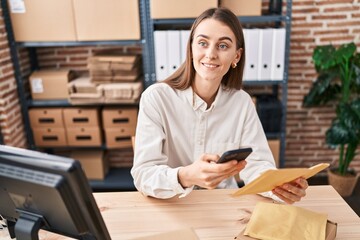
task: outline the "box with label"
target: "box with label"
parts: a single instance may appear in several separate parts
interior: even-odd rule
[[[105,128],[115,128],[119,127],[126,128],[131,128],[135,129],[136,128],[137,118],[137,108],[104,108],[102,112],[102,116],[103,126]]]
[[[36,146],[43,147],[44,147],[67,146],[67,142],[65,129],[63,128],[33,128],[32,131],[33,131],[34,139]]]
[[[74,11],[77,34],[77,39],[80,41],[116,40],[135,40],[140,39],[140,26],[139,5],[138,0],[91,0],[93,1],[85,0],[73,0],[74,7]]]
[[[99,127],[99,117],[98,110],[95,108],[65,108],[63,111],[65,127],[68,128],[75,128],[79,127],[83,128],[92,127]]]
[[[8,0],[9,11],[16,42],[29,42],[33,41],[37,42],[46,41],[76,41],[76,34],[73,10],[73,0],[67,0]]]
[[[62,108],[31,108],[33,109],[29,109],[29,115],[31,128],[64,128],[63,116],[62,112]]]
[[[161,19],[184,18],[194,18],[198,17],[201,13],[209,8],[214,8],[218,6],[218,0],[195,0],[197,1],[189,0],[184,0],[180,1],[176,0],[151,0],[150,2],[151,18],[156,19]]]
[[[106,128],[104,129],[105,133],[105,139],[107,148],[123,148],[132,147],[132,138],[135,134],[135,129],[127,128]]]
[[[101,146],[102,143],[101,132],[100,128],[96,127],[91,127],[81,128],[77,127],[79,128],[66,128],[66,131],[68,146]]]
[[[240,16],[261,16],[262,1],[260,0],[254,0],[250,1],[244,0],[221,0],[220,2],[220,6],[223,7],[230,9],[235,15]]]
[[[29,80],[32,98],[35,100],[51,100],[68,99],[69,97],[68,89],[67,84],[74,78],[74,74],[68,70],[40,70],[38,71],[34,71],[30,76]]]
[[[70,157],[80,162],[83,169],[88,179],[100,180],[104,179],[108,171],[108,164],[104,156],[104,152],[101,150],[77,150],[71,152]]]

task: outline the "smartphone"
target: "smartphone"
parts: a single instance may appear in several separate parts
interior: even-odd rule
[[[223,163],[227,162],[231,160],[235,160],[240,161],[245,160],[252,151],[252,148],[248,147],[247,148],[243,148],[232,150],[227,151],[223,153],[219,160],[218,159],[217,163]]]

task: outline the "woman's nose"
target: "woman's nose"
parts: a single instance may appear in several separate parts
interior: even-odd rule
[[[215,59],[217,57],[216,48],[212,46],[209,46],[207,49],[206,54],[206,58],[211,59]]]

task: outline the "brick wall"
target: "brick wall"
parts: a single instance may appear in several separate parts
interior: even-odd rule
[[[311,59],[313,49],[316,45],[337,44],[353,41],[360,47],[360,0],[293,0],[290,66],[289,71],[288,98],[286,159],[285,166],[290,167],[297,166],[307,167],[320,162],[335,162],[338,156],[337,151],[328,148],[325,143],[325,132],[334,116],[334,106],[318,108],[302,108],[302,98],[307,93],[316,75]],[[1,57],[0,66],[0,89],[1,99],[0,106],[1,116],[0,120],[2,131],[8,144],[23,145],[24,134],[20,116],[20,110],[15,89],[15,82],[11,65],[9,61],[9,52],[6,39],[6,33],[1,18],[0,27],[0,53]],[[104,48],[102,47],[61,47],[57,48],[37,48],[39,64],[41,68],[69,68],[81,72],[86,72],[86,58],[95,52]],[[122,48],[124,52],[141,52],[140,46],[128,46]],[[21,52],[23,69],[27,69],[28,61],[26,52]],[[360,153],[352,164],[360,173]],[[267,11],[267,0],[263,0],[263,12]]]
[[[17,87],[14,75],[13,65],[12,64],[5,26],[2,11],[0,8],[0,123],[1,133],[3,138],[4,144],[13,146],[26,147],[26,142],[22,118],[17,91]]]

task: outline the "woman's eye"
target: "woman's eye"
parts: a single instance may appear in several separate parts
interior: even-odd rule
[[[219,46],[219,49],[226,49],[229,47],[225,44],[219,44],[218,48]]]
[[[202,41],[201,40],[198,44],[203,47],[205,47],[207,45],[206,42]]]

